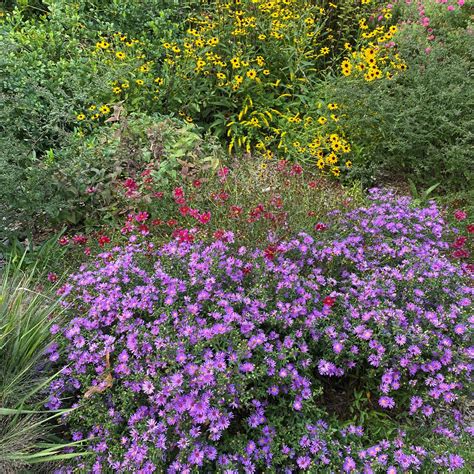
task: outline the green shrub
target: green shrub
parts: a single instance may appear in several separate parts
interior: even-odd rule
[[[15,162],[0,153],[0,162],[3,166],[0,175],[0,208],[5,224],[0,234],[4,238],[31,236],[66,225],[84,225],[89,228],[105,223],[113,224],[117,215],[125,212],[131,203],[123,195],[123,180],[136,177],[147,170],[151,172],[159,189],[169,189],[185,174],[191,176],[202,167],[209,171],[216,168],[224,154],[218,143],[211,136],[203,137],[195,125],[176,119],[157,116],[132,115],[118,118],[116,122],[99,128],[87,137],[79,131],[69,134],[61,149],[49,151],[44,159],[39,159],[33,154]]]
[[[366,84],[339,82],[333,87],[338,88],[339,99],[345,103],[350,112],[346,122],[346,131],[355,148],[354,166],[349,177],[361,179],[366,185],[376,182],[404,183],[409,177],[417,187],[424,188],[440,183],[437,192],[467,192],[471,189],[474,169],[472,155],[474,122],[471,110],[474,98],[471,74],[472,65],[473,37],[467,28],[458,28],[439,32],[444,39],[432,42],[427,54],[426,34],[420,25],[405,25],[397,39],[401,54],[409,65],[406,73],[389,81]]]

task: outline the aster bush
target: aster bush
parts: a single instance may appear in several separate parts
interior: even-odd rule
[[[61,376],[50,385],[48,408],[75,407],[63,420],[72,440],[87,439],[91,455],[75,466],[93,472],[255,472],[259,470],[285,472],[441,472],[463,468],[464,460],[453,451],[438,453],[429,444],[415,445],[413,435],[428,432],[444,436],[454,445],[464,430],[461,402],[465,396],[470,373],[469,312],[473,290],[464,272],[448,259],[449,245],[445,240],[446,225],[434,203],[419,209],[408,198],[374,190],[369,205],[346,212],[336,211],[326,223],[321,222],[312,235],[304,233],[257,250],[242,246],[229,231],[212,243],[189,242],[178,239],[157,247],[139,235],[132,235],[127,245],[101,253],[92,264],[82,266],[60,290],[66,301],[69,320],[51,329],[58,339],[48,350],[51,359],[62,363]]]

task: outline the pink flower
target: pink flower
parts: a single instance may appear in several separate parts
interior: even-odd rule
[[[460,210],[456,210],[454,213],[454,216],[456,220],[461,221],[465,219],[466,219],[467,215],[468,214],[464,211]]]
[[[453,11],[455,9],[454,5],[449,5],[447,8],[448,11]]]
[[[61,237],[58,241],[59,245],[63,246],[68,245],[69,241],[69,239],[65,236]]]
[[[198,216],[198,220],[201,224],[205,224],[209,222],[211,218],[211,213],[209,212],[204,212]]]
[[[143,211],[141,212],[139,212],[135,217],[136,221],[140,223],[142,223],[146,221],[149,218],[149,214],[147,212]]]
[[[50,272],[49,274],[48,272],[47,278],[49,281],[53,283],[57,281],[58,277],[56,273],[52,272]]]

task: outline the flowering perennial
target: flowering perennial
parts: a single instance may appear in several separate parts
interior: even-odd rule
[[[414,446],[403,431],[368,442],[365,428],[343,419],[330,423],[330,387],[343,386],[347,393],[362,381],[372,411],[415,419],[421,428],[455,439],[464,427],[455,402],[463,395],[471,368],[472,348],[468,348],[469,313],[473,289],[467,284],[464,273],[448,259],[449,245],[442,239],[446,227],[435,205],[420,209],[413,206],[409,198],[399,198],[387,192],[373,191],[370,206],[334,216],[333,224],[313,236],[303,233],[286,242],[273,242],[264,250],[241,247],[230,232],[210,245],[178,238],[161,247],[134,239],[124,248],[116,247],[99,255],[94,265],[83,266],[61,290],[71,316],[63,326],[53,326],[58,341],[49,349],[49,357],[63,364],[62,375],[52,382],[48,408],[75,407],[65,418],[73,440],[87,439],[93,455],[82,459],[79,466],[93,472],[218,472],[233,473],[275,469],[279,472],[400,472],[463,468],[464,460],[454,453],[433,453],[428,446]]]

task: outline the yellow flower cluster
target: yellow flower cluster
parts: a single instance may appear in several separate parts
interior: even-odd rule
[[[253,151],[265,159],[270,160],[276,157],[286,157],[291,156],[302,162],[313,162],[322,173],[330,173],[335,176],[339,176],[341,172],[342,155],[350,153],[351,147],[340,131],[335,130],[335,122],[339,122],[339,117],[334,113],[340,106],[335,103],[328,103],[323,113],[323,103],[318,104],[318,109],[304,115],[287,111],[283,113],[273,108],[261,109],[253,101],[248,97],[235,120],[228,123],[229,153],[235,148],[243,148],[248,152]],[[344,168],[350,168],[351,162],[345,159]]]
[[[344,76],[357,75],[362,75],[366,81],[370,82],[379,79],[384,78],[391,79],[396,72],[406,69],[406,65],[397,53],[394,53],[392,47],[394,44],[390,42],[397,32],[397,28],[394,24],[387,29],[384,25],[379,25],[371,31],[367,31],[369,27],[364,19],[359,21],[359,28],[363,31],[362,38],[372,40],[357,51],[352,51],[348,57],[345,57],[341,64],[341,71]],[[390,18],[391,14],[389,10],[384,9],[384,18]],[[345,49],[351,50],[349,46]]]

